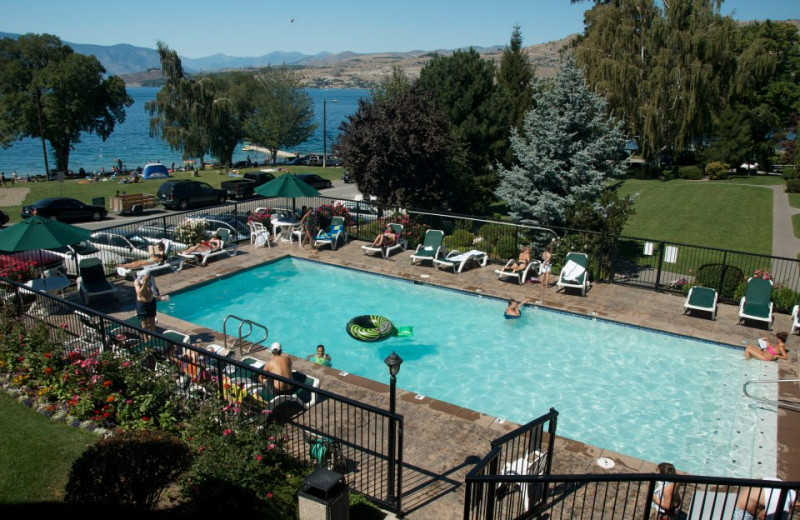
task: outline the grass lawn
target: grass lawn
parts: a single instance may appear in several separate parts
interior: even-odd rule
[[[0,391],[0,472],[0,504],[14,504],[52,502],[62,502],[64,490],[72,463],[80,456],[87,447],[100,439],[97,435],[49,419],[13,399],[4,392]]]
[[[757,177],[739,177],[723,181],[666,181],[628,179],[619,190],[620,196],[639,193],[635,206],[636,214],[630,218],[622,234],[630,236],[656,239],[764,254],[771,254],[772,244],[772,191],[761,186],[783,183],[780,177],[761,176]]]
[[[28,189],[22,204],[30,204],[44,198],[53,197],[71,197],[90,204],[93,198],[104,196],[107,208],[110,197],[115,195],[117,191],[124,192],[128,194],[143,193],[149,193],[156,194],[160,185],[167,179],[155,179],[132,184],[124,184],[109,181],[105,182],[89,183],[71,179],[60,183],[55,181],[30,183],[17,183],[15,188],[0,188],[0,197],[7,189]],[[219,187],[221,182],[231,179],[221,170],[205,170],[199,172],[199,178],[193,178],[191,172],[174,172],[172,179],[188,179],[206,182],[215,187]],[[331,167],[327,168],[304,166],[291,166],[286,167],[290,173],[315,173],[324,178],[334,180],[340,179],[343,174],[343,169],[339,167]],[[4,206],[0,205],[0,209],[9,215],[10,219],[9,224],[21,221],[21,205],[11,206]],[[236,170],[241,174],[268,168],[262,166]]]
[[[790,205],[795,208],[800,208],[800,193],[789,193],[788,196]]]

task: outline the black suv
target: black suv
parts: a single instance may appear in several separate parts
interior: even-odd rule
[[[226,191],[217,189],[206,183],[202,182],[187,180],[170,180],[164,182],[160,187],[157,194],[157,200],[160,204],[169,209],[174,209],[185,210],[190,207],[205,206],[224,203],[226,199]]]

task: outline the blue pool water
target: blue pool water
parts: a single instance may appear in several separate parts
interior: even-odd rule
[[[704,475],[759,477],[776,473],[776,414],[743,397],[741,384],[750,379],[776,379],[776,365],[745,360],[739,349],[528,306],[519,320],[503,320],[504,302],[312,262],[287,258],[173,295],[168,305],[161,304],[159,311],[221,332],[224,318],[231,314],[267,325],[270,332],[268,342],[280,341],[287,353],[304,358],[320,343],[326,346],[335,368],[382,382],[389,382],[384,359],[393,350],[404,359],[397,383],[403,389],[514,422],[523,424],[554,407],[559,411],[558,434],[656,463],[670,460],[681,470]],[[353,315],[376,314],[388,317],[397,326],[414,326],[412,338],[393,337],[379,343],[361,343],[348,336],[344,326]]]

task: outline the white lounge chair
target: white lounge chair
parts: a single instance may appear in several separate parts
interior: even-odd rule
[[[338,246],[347,242],[347,231],[345,225],[345,221],[344,217],[338,216],[333,216],[327,230],[320,230],[314,240],[313,246],[316,247],[323,245],[329,245],[333,251],[337,250]]]
[[[716,290],[709,288],[696,286],[691,288],[687,296],[686,302],[684,304],[684,314],[692,310],[707,312],[711,314],[712,321],[716,319],[718,298]]]
[[[585,253],[575,252],[569,252],[566,257],[566,262],[560,273],[556,291],[560,288],[576,288],[581,290],[581,293],[584,297],[589,286],[589,277],[586,269],[588,262],[588,257]]]
[[[511,266],[515,264],[518,261],[512,258],[505,265],[502,269],[496,269],[495,272],[498,276],[499,281],[508,278],[517,280],[520,285],[524,284],[533,271],[540,275],[541,263],[539,260],[534,260],[528,263],[524,269],[515,271],[511,270]]]
[[[411,256],[411,260],[412,264],[420,263],[426,261],[433,261],[433,259],[438,258],[446,253],[446,249],[442,244],[444,236],[444,231],[429,229],[426,232],[423,244],[419,244],[414,252]]]
[[[216,232],[221,242],[221,248],[211,251],[192,253],[181,253],[178,255],[189,261],[193,261],[199,265],[205,266],[210,259],[220,256],[230,257],[236,255],[238,247],[237,243],[230,240],[229,230],[220,227]]]
[[[500,472],[501,475],[543,475],[546,468],[547,453],[542,454],[539,450],[535,450],[533,460],[530,459],[530,455],[526,452],[524,456],[512,462],[506,462],[503,468]],[[521,513],[527,512],[530,508],[531,500],[536,501],[541,497],[535,496],[531,496],[529,483],[520,483],[518,489],[522,496],[521,504],[522,508]],[[506,494],[510,493],[507,490]]]
[[[390,223],[389,226],[391,226],[397,238],[396,242],[392,245],[384,248],[380,247],[375,247],[370,244],[361,246],[363,251],[364,249],[365,254],[373,254],[380,253],[385,260],[392,252],[397,250],[406,251],[408,244],[407,239],[403,238],[400,236],[403,229],[403,225],[396,223]]]
[[[771,280],[759,278],[750,278],[747,283],[745,294],[740,301],[740,305],[738,314],[740,323],[747,319],[752,320],[766,322],[769,330],[774,320],[774,306],[771,300],[771,296],[773,284]]]
[[[485,268],[488,261],[488,254],[482,251],[472,250],[465,253],[461,253],[457,250],[452,250],[443,258],[433,258],[434,265],[441,269],[448,269],[452,268],[454,273],[460,274],[466,265],[472,263],[476,263]]]
[[[795,334],[796,332],[800,331],[800,305],[795,305],[792,309],[792,323],[791,334]]]

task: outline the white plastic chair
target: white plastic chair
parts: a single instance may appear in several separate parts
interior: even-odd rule
[[[267,247],[271,248],[269,231],[263,223],[252,221],[247,224],[250,228],[250,243],[256,248],[266,245]]]

